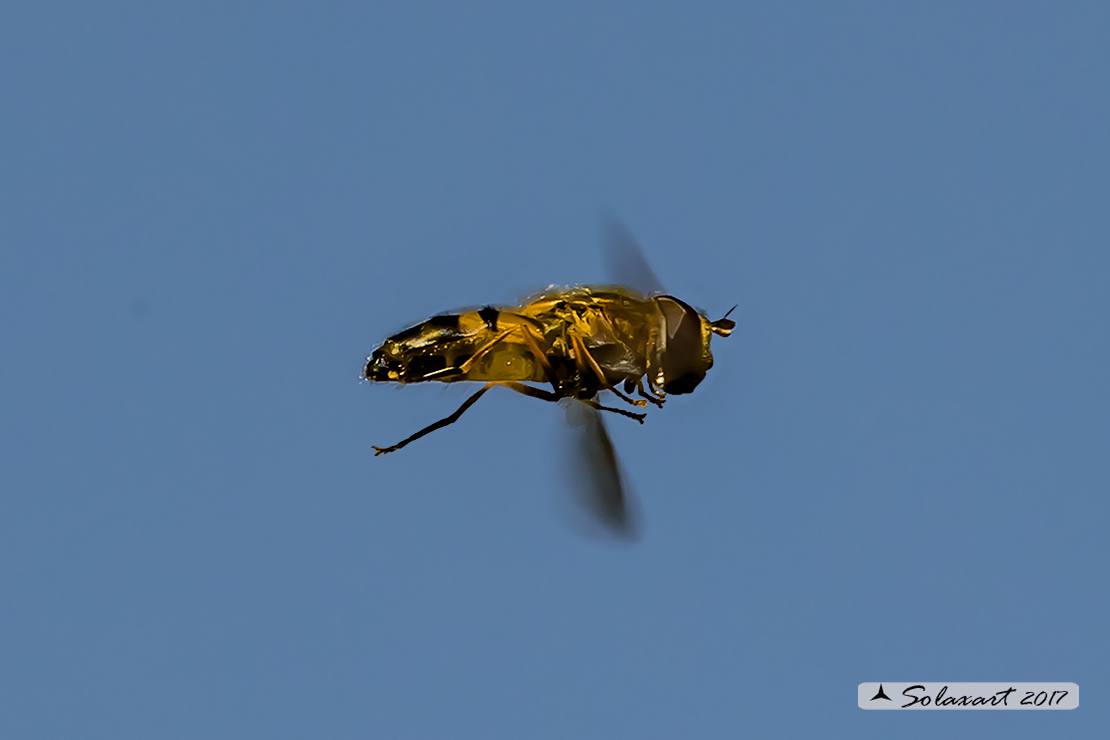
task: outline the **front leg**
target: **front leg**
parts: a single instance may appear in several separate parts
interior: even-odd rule
[[[528,396],[551,402],[557,402],[567,396],[536,388],[515,382],[502,383],[515,391]],[[628,417],[636,420],[642,424],[647,414],[629,412],[625,410],[604,406],[597,402],[592,400],[578,399],[596,410],[607,411]]]
[[[647,400],[635,400],[620,392],[614,387],[606,388],[618,397],[631,405],[641,408],[647,407]]]
[[[662,394],[656,395],[654,392],[650,394],[644,390],[643,381],[642,377],[635,380],[627,379],[624,382],[624,392],[627,394],[635,390],[646,402],[639,402],[641,406],[645,406],[647,401],[650,402],[661,409],[665,400]]]

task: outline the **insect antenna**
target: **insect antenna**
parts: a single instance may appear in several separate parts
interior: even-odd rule
[[[710,326],[713,332],[717,335],[727,337],[735,327],[735,321],[728,319],[728,317],[738,306],[738,304],[732,307],[722,318],[714,322],[710,322]]]

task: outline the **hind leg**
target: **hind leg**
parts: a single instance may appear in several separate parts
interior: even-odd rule
[[[382,448],[373,445],[375,456],[398,450],[412,442],[430,433],[453,423],[459,419],[464,412],[468,409],[487,391],[495,384],[488,383],[468,399],[451,415],[432,424],[393,446]]]

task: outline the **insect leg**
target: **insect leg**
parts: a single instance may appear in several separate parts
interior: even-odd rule
[[[524,342],[532,352],[540,366],[544,369],[544,373],[547,377],[547,382],[552,384],[552,387],[558,391],[558,377],[555,376],[555,369],[544,353],[543,349],[539,348],[539,344],[527,326],[521,325],[521,331],[524,335]],[[523,386],[527,388],[532,386]]]
[[[458,368],[459,373],[464,374],[482,357],[512,333],[517,327],[511,327],[492,339],[479,349]]]
[[[603,388],[611,388],[610,384],[597,362],[587,350],[584,343],[580,337],[575,334],[571,333],[570,337],[572,345],[575,351],[576,361],[583,370],[589,370],[593,372],[600,381]]]
[[[612,392],[617,396],[631,405],[642,408],[646,407],[647,403],[645,400],[635,400],[620,392],[614,386],[607,389]]]
[[[561,395],[515,382],[505,382],[500,384],[522,394],[550,402],[557,402],[566,396]],[[642,424],[646,414],[630,412],[622,409],[606,407],[593,400],[578,399],[583,403],[597,410],[608,411],[635,419]]]
[[[422,437],[436,430],[453,423],[487,391],[496,383],[488,383],[463,403],[453,414],[430,425],[395,445],[384,448],[373,446],[375,456],[397,450]]]
[[[598,410],[611,412],[634,419],[643,425],[646,414],[630,412],[623,409],[608,407],[592,400],[583,400],[582,402]]]
[[[650,394],[644,390],[642,379],[638,379],[635,384],[638,395],[660,408],[662,408],[665,399],[661,396]]]
[[[636,401],[623,394],[613,385],[609,382],[600,366],[589,352],[581,338],[571,333],[570,337],[576,356],[576,361],[581,369],[592,371],[601,382],[602,388],[610,391],[633,406],[646,407],[646,401]],[[642,424],[645,414],[637,414],[602,406],[593,400],[584,402],[599,410],[612,411],[636,419]]]

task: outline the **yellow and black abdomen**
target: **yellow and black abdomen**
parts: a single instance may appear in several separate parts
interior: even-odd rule
[[[410,383],[429,381],[450,382],[466,380],[487,382],[494,381],[543,381],[547,378],[532,346],[547,352],[541,324],[527,317],[487,307],[482,309],[459,314],[439,315],[390,337],[369,358],[364,375],[368,380]],[[532,340],[533,346],[526,340],[526,333]]]

